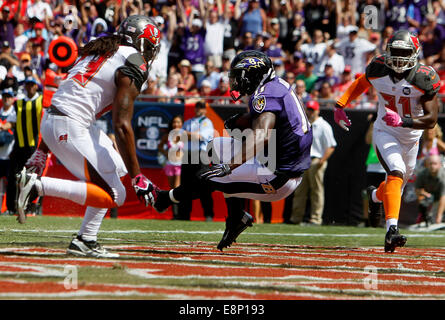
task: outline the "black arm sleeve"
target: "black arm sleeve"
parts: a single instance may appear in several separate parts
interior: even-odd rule
[[[146,65],[142,57],[138,54],[132,54],[126,59],[125,64],[117,69],[132,80],[139,91],[140,91],[143,84],[147,79],[148,73]]]

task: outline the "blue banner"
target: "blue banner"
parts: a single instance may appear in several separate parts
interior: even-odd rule
[[[179,114],[184,115],[184,104],[149,102],[143,102],[137,101],[134,105],[134,113],[132,121],[135,136],[136,152],[138,157],[139,163],[142,168],[162,168],[157,159],[158,153],[158,146],[161,139],[164,134],[168,134],[169,130],[169,124],[173,117]]]

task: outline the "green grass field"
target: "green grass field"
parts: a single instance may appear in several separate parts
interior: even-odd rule
[[[247,229],[238,239],[238,243],[252,243],[319,246],[376,247],[383,245],[385,230],[381,228],[366,228],[343,226],[304,226],[280,224],[254,224],[253,227]],[[219,222],[148,220],[110,219],[106,218],[103,222],[99,236],[99,241],[103,244],[117,245],[122,244],[149,244],[153,241],[203,241],[216,243],[220,240],[225,227],[224,223]],[[67,246],[73,234],[77,232],[81,224],[82,218],[72,218],[41,216],[29,217],[25,225],[18,224],[14,217],[0,217],[0,247],[35,245],[43,245],[51,247],[60,248]],[[408,238],[407,246],[415,248],[432,248],[445,247],[445,231],[425,232],[415,232],[401,229],[401,233],[405,234]]]

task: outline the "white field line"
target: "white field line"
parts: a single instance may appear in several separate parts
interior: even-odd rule
[[[163,271],[163,269],[148,269],[134,268],[127,266],[126,271],[127,273],[147,279],[162,278],[178,278],[185,279],[189,278],[212,279],[250,279],[250,277],[240,276],[204,276],[202,275],[172,276],[157,274],[158,271]],[[324,268],[319,270],[321,276],[324,273],[333,274],[338,273],[361,274],[365,277],[370,274],[365,271],[358,271],[355,267],[341,266],[341,269],[337,269],[333,266]],[[336,279],[319,276],[295,275],[280,277],[261,277],[261,279],[288,280],[310,280],[331,281]],[[419,269],[411,269],[400,267],[391,269],[401,271],[393,274],[395,275],[399,274],[405,277],[422,277],[434,281],[435,276],[423,276],[417,273],[426,271]],[[255,269],[259,270],[266,269],[274,264],[262,265],[258,266],[251,266],[247,267],[243,266],[211,265],[206,265],[205,267],[217,269],[244,268]],[[15,266],[26,267],[58,268],[53,264],[35,263],[27,261],[28,262],[16,262]],[[179,262],[168,262],[156,261],[151,264],[168,265],[177,264],[179,269],[182,265],[194,267],[203,267],[203,264],[190,263],[182,264]],[[76,260],[70,260],[50,259],[48,260],[64,262],[59,266],[75,265],[76,261],[95,261],[89,258],[76,258]],[[289,268],[290,271],[310,272],[314,272],[314,269],[308,268]],[[116,263],[116,260],[96,259],[99,262],[111,262]],[[139,264],[139,261],[125,261],[125,263],[132,264]],[[103,266],[92,266],[94,268],[107,268]],[[411,270],[417,274],[404,273]],[[14,264],[8,262],[9,266]],[[59,276],[55,274],[50,274],[53,276]]]
[[[24,264],[8,262],[0,262],[0,266],[4,266],[13,268],[26,269],[31,269],[35,271],[28,270],[18,271],[0,271],[0,275],[12,275],[16,276],[17,274],[26,275],[31,275],[41,277],[62,277],[62,278],[66,277],[66,273],[65,273],[58,268],[53,266],[49,267],[48,265],[36,265]]]
[[[135,229],[133,230],[102,230],[98,233],[125,234],[137,233],[140,234],[149,234],[153,233],[158,234],[160,233],[165,234],[214,234],[221,235],[225,230],[205,231],[198,231],[176,230],[141,230]],[[247,231],[242,235],[251,235],[255,236],[259,235],[276,236],[310,237],[375,237],[380,235],[363,233],[357,234],[335,234],[313,233],[276,233],[254,232]],[[38,229],[32,230],[10,229],[2,229],[1,232],[7,232],[27,233],[25,232],[39,233],[43,232],[48,233],[68,233],[72,234],[78,232],[78,230],[71,229],[63,230],[50,230]],[[445,238],[445,234],[429,234],[422,233],[418,234],[408,234],[407,237],[422,237],[441,238]]]
[[[198,288],[187,288],[172,286],[162,286],[158,285],[154,286],[141,285],[111,284],[110,287],[114,287],[123,288],[121,290],[130,289],[127,291],[116,290],[118,296],[136,295],[141,296],[165,296],[169,299],[208,299],[211,297],[182,294],[156,293],[147,293],[141,292],[138,290],[149,289],[155,290],[158,289],[184,291],[196,293],[200,293],[203,291],[216,291],[219,295],[210,299],[244,299],[246,298],[237,295],[245,294],[243,295],[251,295],[253,298],[261,293],[245,289],[231,289],[217,288],[213,289],[205,288],[202,289]],[[101,292],[86,289],[76,290],[71,290],[67,289],[69,297],[71,293],[75,293],[74,296],[93,295],[107,295],[105,296],[115,295],[113,291]],[[9,292],[4,294],[0,293],[0,297],[6,295],[10,297],[13,296],[36,295],[49,296],[60,295],[60,293],[17,293]],[[284,292],[279,295],[290,296],[298,296],[312,298],[324,298],[324,296],[305,293]],[[9,280],[7,281],[20,284],[27,283],[19,280]],[[222,295],[228,293],[231,295]],[[129,291],[129,295],[125,293]],[[62,293],[62,295],[66,295],[66,293]],[[104,286],[108,286],[106,283]]]
[[[277,284],[280,288],[294,289],[299,288],[310,291],[315,291],[319,293],[344,294],[352,293],[357,294],[363,294],[363,299],[374,299],[369,296],[376,296],[376,298],[380,298],[389,296],[392,297],[399,297],[403,298],[410,297],[422,298],[423,299],[428,298],[443,299],[445,298],[445,294],[426,294],[406,293],[394,291],[390,291],[378,289],[373,290],[363,289],[351,289],[343,288],[339,289],[331,288],[321,288],[316,286],[306,285],[302,285],[298,283],[284,283],[282,282]],[[242,285],[246,287],[264,287],[266,288],[271,286],[271,283],[267,282],[235,281],[226,282],[238,285]],[[342,284],[341,282],[338,283]]]
[[[59,298],[63,299],[68,298],[95,297],[93,296],[118,297],[129,297],[133,296],[148,297],[157,297],[161,296],[168,300],[203,300],[210,299],[210,297],[201,296],[190,296],[182,294],[168,294],[146,293],[142,293],[138,291],[125,291],[123,292],[119,291],[113,292],[107,291],[99,292],[101,291],[78,290],[72,290],[67,292],[55,293],[25,293],[21,292],[17,293],[12,292],[6,293],[0,293],[0,297],[5,298],[50,298]],[[222,297],[225,299],[239,300],[242,298],[236,297]],[[211,299],[219,299],[217,298],[211,297]]]
[[[375,260],[371,261],[359,260],[355,260],[350,258],[324,258],[318,259],[314,257],[300,257],[296,256],[292,257],[283,256],[285,257],[275,256],[277,258],[284,258],[289,259],[289,263],[295,260],[314,261],[327,261],[335,263],[363,263],[372,262],[373,265],[387,265],[388,263],[393,264],[398,263],[397,267],[392,267],[389,269],[399,269],[403,274],[403,271],[420,272],[428,272],[422,269],[408,268],[406,266],[417,265],[422,263],[416,260],[412,261],[408,257],[404,257],[403,260],[407,260],[402,263],[398,262],[379,261]],[[31,247],[26,247],[22,248],[4,248],[0,249],[0,252],[13,252],[16,250],[21,254],[37,255],[65,256],[68,258],[73,258],[63,253],[48,253],[50,252],[43,253],[39,251],[34,252]],[[177,263],[184,262],[191,266],[196,265],[187,263],[188,262],[197,262],[202,260],[193,259],[192,257],[168,257]],[[338,267],[343,270],[348,269],[354,269],[358,267],[343,265],[338,265],[336,266],[324,266],[322,270],[335,270],[334,267]],[[257,264],[260,269],[270,265],[272,267],[282,264],[280,263],[279,263],[248,262],[253,265]],[[219,258],[219,254],[210,253],[205,256],[210,259],[213,257]],[[236,266],[222,265],[220,266],[212,266],[216,268],[231,267],[235,268],[244,266]],[[82,260],[87,261],[93,261],[93,258],[76,258],[76,261]],[[122,261],[125,259],[125,252],[120,252]],[[115,260],[98,259],[102,262],[117,261]],[[162,260],[162,257],[151,257],[155,260]],[[232,262],[235,260],[220,260],[223,262]],[[437,272],[441,270],[439,266],[435,266]],[[148,254],[140,257],[149,257]],[[137,263],[132,261],[127,261],[130,263]],[[155,263],[166,263],[161,261]],[[434,272],[435,270],[429,270],[429,272]],[[187,255],[187,251],[182,254]],[[262,256],[254,255],[258,258]],[[389,268],[384,268],[380,267],[380,269],[387,269]],[[369,256],[371,259],[376,257]],[[53,260],[58,260],[56,259],[47,258]],[[128,255],[132,257],[136,255]],[[63,260],[67,262],[69,260]]]

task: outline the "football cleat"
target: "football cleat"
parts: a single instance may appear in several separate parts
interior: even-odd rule
[[[235,222],[228,217],[226,220],[226,228],[224,232],[223,236],[221,240],[217,246],[217,249],[223,251],[223,249],[231,246],[233,242],[236,242],[237,237],[248,227],[252,227],[253,223],[253,217],[245,211],[241,220]]]
[[[158,213],[162,213],[166,211],[167,210],[169,206],[173,204],[169,196],[169,191],[162,190],[155,186],[153,191],[155,194],[155,200],[153,206],[153,207]]]
[[[17,175],[16,190],[16,204],[18,215],[17,221],[22,224],[26,222],[26,211],[29,204],[33,202],[39,195],[37,188],[37,184],[41,182],[40,181],[36,173],[27,173],[25,166],[22,171]]]
[[[105,249],[96,241],[87,241],[83,239],[81,235],[77,235],[77,237],[72,240],[67,250],[67,254],[71,254],[77,256],[83,257],[106,258],[119,258],[119,254],[115,253],[110,253]]]
[[[391,225],[385,237],[385,243],[384,248],[385,252],[394,252],[395,248],[398,247],[402,247],[406,244],[407,238],[399,233],[399,230],[397,226],[393,225]]]
[[[374,186],[369,186],[366,191],[367,191],[368,201],[368,217],[369,223],[371,227],[377,227],[380,225],[382,214],[382,204],[380,203],[374,202],[372,199],[372,195],[373,191],[377,188]]]

